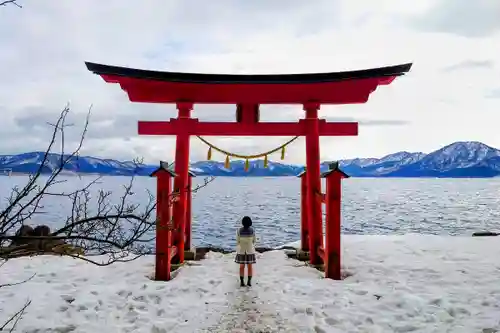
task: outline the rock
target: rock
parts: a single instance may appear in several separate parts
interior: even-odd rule
[[[36,226],[33,232],[34,236],[49,236],[50,234],[50,228],[46,225],[40,225]]]
[[[275,250],[275,249],[267,247],[257,247],[255,248],[256,252],[261,253],[262,253]]]
[[[498,330],[493,328],[484,328],[482,331],[482,333],[494,333],[498,332]]]
[[[27,237],[34,236],[34,230],[31,226],[27,225],[22,225],[17,231],[15,234],[15,237]],[[29,244],[33,242],[33,240],[27,239],[22,239],[14,238],[11,242],[10,246],[17,246]]]
[[[33,236],[40,237],[49,237],[50,233],[50,229],[48,226],[44,225],[39,225],[35,227],[33,232]],[[45,239],[37,239],[35,241],[37,249],[38,250],[42,251],[46,250],[50,241]]]
[[[16,232],[16,236],[32,236],[34,232],[34,230],[31,226],[27,225],[22,225],[18,231]]]
[[[472,234],[473,237],[486,236],[499,236],[500,234],[500,233],[492,232],[488,231],[485,231],[481,232],[476,232]]]
[[[61,296],[65,302],[66,301],[69,304],[73,303],[75,300],[76,299],[72,296],[70,295],[61,295]]]
[[[34,229],[28,225],[22,225],[16,233],[15,236],[22,237],[47,237],[43,239],[34,239],[26,238],[24,239],[14,238],[10,244],[8,252],[3,253],[10,253],[16,256],[31,255],[35,253],[54,253],[64,255],[84,255],[84,251],[83,248],[77,247],[67,243],[60,239],[51,239],[51,229],[46,225],[37,225]]]

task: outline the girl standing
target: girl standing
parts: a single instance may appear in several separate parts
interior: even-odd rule
[[[237,232],[237,252],[235,260],[236,263],[240,264],[239,274],[240,276],[240,286],[245,286],[244,280],[245,266],[247,266],[248,275],[247,286],[251,286],[251,281],[253,273],[253,269],[252,265],[256,263],[255,246],[256,239],[254,230],[252,227],[252,221],[250,217],[244,216],[242,220],[242,226]]]

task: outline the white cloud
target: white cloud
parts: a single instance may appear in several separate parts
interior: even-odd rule
[[[349,138],[322,138],[322,158],[327,159],[361,156],[377,156],[401,150],[429,151],[457,140],[478,140],[500,148],[497,126],[500,120],[500,81],[500,31],[494,20],[488,23],[480,19],[500,12],[499,1],[479,1],[467,3],[469,16],[466,24],[458,24],[447,15],[448,11],[463,12],[457,7],[465,4],[442,0],[419,1],[418,5],[395,0],[374,1],[322,0],[281,2],[277,1],[171,1],[159,0],[129,1],[119,0],[74,2],[46,1],[25,1],[23,9],[12,6],[0,8],[0,110],[4,127],[0,132],[0,153],[14,153],[43,148],[49,129],[43,125],[56,117],[60,109],[70,100],[73,109],[72,122],[82,123],[88,105],[93,104],[93,117],[84,153],[103,157],[126,158],[142,156],[149,161],[174,158],[174,138],[140,137],[136,134],[137,120],[165,120],[176,115],[174,107],[165,105],[132,104],[118,86],[104,83],[100,78],[86,70],[84,61],[159,70],[218,73],[290,73],[334,71],[391,65],[413,61],[414,66],[409,74],[374,92],[367,105],[323,106],[320,115],[330,120],[356,119],[361,123],[360,136]],[[240,153],[254,153],[271,149],[288,138],[210,138],[216,145]],[[262,106],[262,120],[295,121],[304,115],[301,106]],[[227,106],[197,106],[193,114],[203,120],[234,120],[234,110]],[[289,147],[287,162],[304,162],[304,139]],[[192,142],[191,159],[205,159],[206,148],[194,138]]]
[[[440,31],[470,37],[478,37],[492,34],[500,31],[500,3],[496,0],[478,0],[474,1],[462,0],[438,0],[420,16],[417,16],[414,21],[415,26],[423,30],[432,31]]]

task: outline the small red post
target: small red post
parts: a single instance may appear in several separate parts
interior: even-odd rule
[[[192,238],[192,178],[197,176],[194,172],[190,171],[189,172],[188,186],[187,201],[186,213],[185,236],[185,249],[190,250],[191,250],[192,243],[191,245]]]
[[[341,280],[341,180],[349,176],[340,170],[337,163],[330,164],[329,170],[321,176],[326,179],[326,195],[325,199],[326,209],[325,242],[324,252],[325,262],[325,277],[337,280]]]
[[[308,226],[308,209],[307,186],[307,179],[306,172],[305,170],[296,176],[301,179],[301,250],[305,252],[309,251],[309,244],[308,233],[309,235]]]
[[[156,252],[155,279],[161,281],[166,281],[170,280],[171,264],[172,234],[170,229],[171,215],[171,209],[170,200],[172,193],[171,179],[176,176],[168,167],[167,163],[160,161],[160,167],[150,175],[157,178],[156,214]]]

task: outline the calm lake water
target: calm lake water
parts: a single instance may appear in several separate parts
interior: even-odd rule
[[[414,233],[452,235],[469,235],[476,231],[485,230],[500,231],[500,179],[381,179],[351,178],[343,182],[343,233],[348,234],[395,234]],[[212,245],[233,248],[236,229],[240,226],[240,219],[244,214],[253,217],[260,244],[266,246],[277,246],[300,238],[300,180],[294,177],[270,178],[229,178],[219,177],[193,196],[193,240],[195,245]],[[54,227],[59,226],[70,211],[69,201],[65,198],[47,197],[44,203],[43,214],[37,215],[31,224],[44,223]],[[105,177],[94,186],[95,192],[100,189],[113,191],[114,200],[118,201],[123,192],[123,186],[131,180],[126,177]],[[134,179],[133,202],[141,203],[147,200],[147,189],[154,193],[156,189],[155,179],[143,177]],[[28,178],[24,176],[0,176],[0,197],[4,206],[11,187],[24,185]],[[65,177],[66,182],[57,186],[69,192],[92,180],[91,176],[80,177]],[[196,182],[204,181],[201,176]]]

